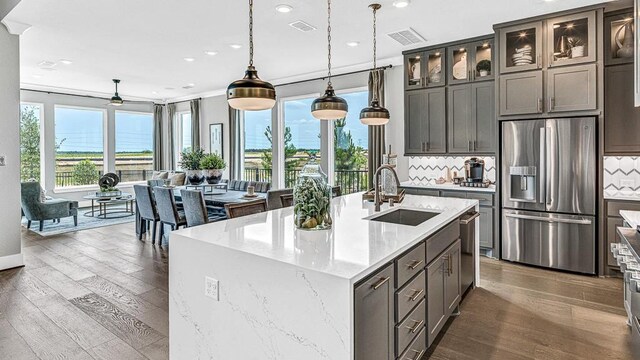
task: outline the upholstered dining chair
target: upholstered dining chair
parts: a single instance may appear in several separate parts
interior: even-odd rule
[[[267,204],[266,199],[259,199],[257,200],[237,203],[225,204],[225,208],[228,218],[235,218],[248,215],[255,214],[267,211]]]
[[[39,230],[43,232],[44,221],[49,220],[58,220],[62,218],[73,216],[74,222],[74,226],[77,226],[77,214],[78,202],[61,199],[42,199],[42,189],[39,182],[33,182],[25,182],[21,183],[21,205],[23,213],[27,220],[27,228],[30,228],[32,221],[39,221]]]
[[[136,199],[136,206],[140,217],[151,224],[152,224],[152,243],[155,244],[157,226],[160,219],[157,209],[152,189],[150,186],[144,185],[135,185],[133,186]],[[164,231],[162,224],[160,227],[160,239],[162,239]],[[142,240],[142,231],[139,231],[138,240]]]
[[[284,188],[286,189],[272,190],[267,191],[267,206],[269,210],[272,210],[281,208],[284,206],[282,202],[281,196],[294,193],[292,188]]]
[[[155,187],[153,190],[161,226],[165,225],[165,224],[170,226],[172,230],[179,229],[180,226],[186,226],[186,219],[183,211],[178,210],[175,199],[173,189],[164,187]],[[162,244],[162,237],[159,243]]]
[[[332,197],[338,197],[342,196],[341,187],[341,186],[337,185],[339,186],[332,186]]]
[[[280,195],[281,201],[283,207],[289,207],[294,205],[294,200],[292,192],[291,194],[284,194]]]
[[[226,214],[218,212],[213,209],[207,207],[205,201],[202,191],[198,190],[181,190],[180,195],[182,199],[187,226],[190,227],[196,226],[212,222],[226,219]]]

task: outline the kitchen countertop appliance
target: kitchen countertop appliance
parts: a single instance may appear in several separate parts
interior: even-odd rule
[[[502,259],[522,263],[589,274],[596,274],[596,188],[597,170],[595,117],[538,120],[508,121],[502,122],[502,153],[501,172],[503,181],[501,226]]]
[[[465,174],[465,181],[473,183],[482,183],[484,179],[484,173],[485,163],[483,159],[472,157],[474,158],[467,159],[464,164]]]

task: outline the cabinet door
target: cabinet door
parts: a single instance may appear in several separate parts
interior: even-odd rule
[[[492,80],[495,78],[494,73],[494,57],[493,53],[494,41],[493,39],[489,39],[477,42],[471,45],[472,55],[470,63],[472,74],[472,81],[483,81]]]
[[[480,247],[485,248],[493,248],[493,229],[494,219],[493,208],[489,207],[480,207],[479,210],[480,215],[479,226],[479,241]]]
[[[447,251],[445,257],[445,298],[446,314],[450,314],[459,304],[461,296],[460,265],[460,240],[457,240]]]
[[[448,76],[448,84],[455,84],[470,82],[472,75],[472,70],[470,66],[471,60],[470,61],[471,53],[471,44],[464,44],[460,45],[456,45],[448,48],[447,52]]]
[[[355,289],[355,360],[388,360],[394,358],[394,274],[393,265],[389,265],[373,276],[359,285]]]
[[[640,134],[640,108],[635,108],[633,96],[634,79],[633,64],[625,64],[625,65],[605,67],[605,100],[604,143],[605,153],[640,153],[640,136],[631,136],[628,134]]]
[[[547,92],[549,97],[548,108],[549,113],[572,111],[593,110],[597,109],[597,77],[596,64],[584,65],[549,69],[547,73]]]
[[[620,241],[619,235],[617,233],[616,228],[623,226],[624,220],[621,218],[607,217],[606,232],[607,246],[605,251],[607,251],[607,266],[618,268],[619,267],[616,260],[610,250],[610,243],[619,243]]]
[[[472,140],[470,132],[472,117],[471,85],[449,86],[448,103],[448,149],[450,153],[468,153],[472,152]]]
[[[633,8],[631,11],[624,13],[604,17],[604,47],[605,65],[613,65],[618,64],[633,63],[634,43],[634,39],[633,31],[634,27],[633,14]]]
[[[474,152],[482,152],[491,153],[495,152],[495,139],[496,125],[497,121],[495,111],[495,87],[493,82],[488,82],[484,83],[475,83],[471,85],[471,102],[472,115],[471,130]]]
[[[543,80],[542,71],[535,71],[531,72],[505,75],[500,76],[500,115],[539,114],[543,112]]]
[[[504,28],[499,30],[500,42],[500,73],[517,72],[542,68],[542,22],[533,22],[535,23],[522,24]]]
[[[439,257],[430,264],[427,268],[427,306],[428,338],[428,346],[431,345],[446,321],[445,316],[446,309],[444,300],[445,294],[445,285],[444,262],[443,257]]]
[[[425,124],[426,124],[426,130],[424,136],[426,139],[426,153],[446,153],[446,94],[444,86],[439,88],[429,89],[425,91],[425,100],[427,108]]]
[[[431,87],[444,86],[446,83],[446,74],[445,76],[446,63],[445,48],[427,51],[424,55],[426,67],[425,80],[427,87]]]
[[[547,20],[547,48],[549,61],[548,66],[551,67],[576,64],[596,61],[596,15],[595,11],[591,11],[583,13],[564,16]]]
[[[426,143],[424,135],[427,126],[425,116],[427,111],[426,96],[426,90],[405,91],[405,153],[410,154],[420,154],[426,151]]]
[[[425,83],[426,79],[425,74],[425,66],[424,53],[420,52],[409,54],[405,55],[404,59],[405,63],[405,88],[406,90],[423,88],[426,84]]]

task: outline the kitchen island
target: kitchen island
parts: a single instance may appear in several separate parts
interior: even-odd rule
[[[407,351],[415,351],[411,358],[421,355],[419,350],[410,350],[416,342],[426,348],[427,330],[431,322],[441,329],[453,309],[437,320],[430,305],[427,312],[425,295],[438,281],[429,282],[429,275],[454,278],[460,255],[458,219],[470,210],[478,210],[478,200],[473,200],[406,195],[403,203],[391,208],[385,204],[379,214],[374,212],[372,203],[362,201],[362,193],[333,198],[331,206],[333,229],[322,231],[296,231],[293,225],[293,208],[286,208],[172,232],[170,237],[171,257],[169,272],[170,306],[170,350],[172,359],[364,359],[362,347],[380,348],[379,338],[389,342],[387,349],[397,354],[382,358],[398,357],[408,341]],[[438,213],[415,227],[370,219],[399,209]],[[375,289],[389,295],[381,298],[359,298],[359,289]],[[477,222],[473,246],[476,285],[479,272]],[[380,305],[380,299],[388,299],[367,318],[362,316],[366,306]],[[376,319],[384,321],[387,316],[390,326],[374,329]],[[396,340],[401,323],[411,330]],[[407,323],[422,312],[427,319]],[[456,307],[460,300],[458,284],[458,298],[451,305]],[[409,300],[421,305],[409,307]]]

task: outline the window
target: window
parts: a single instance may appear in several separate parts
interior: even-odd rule
[[[54,114],[55,118],[56,173],[55,178],[56,187],[62,187],[82,185],[96,185],[104,167],[104,148],[103,144],[104,134],[104,127],[103,123],[105,112],[101,110],[56,106]]]
[[[360,91],[358,92],[345,93],[338,95],[347,101],[350,110],[346,118],[334,121],[334,184],[340,186],[343,194],[347,194],[367,190],[368,162],[368,126],[361,123],[359,119],[359,110],[368,106],[368,91]]]
[[[33,104],[21,104],[20,121],[20,142],[21,146],[20,150],[21,158],[21,181],[36,180],[41,182],[40,173],[41,168],[40,165],[41,154],[40,137],[41,111],[41,106]]]
[[[154,134],[153,115],[149,113],[142,113],[115,111],[115,169],[122,182],[141,181],[150,179],[153,168],[153,140]]]
[[[181,152],[191,150],[192,146],[191,129],[191,112],[183,112],[177,114],[178,120],[175,126],[174,137],[175,141],[174,141],[176,161],[176,165],[177,167],[181,159]]]
[[[243,161],[244,165],[243,180],[250,180],[257,181],[272,182],[272,138],[271,119],[272,113],[270,109],[261,111],[244,111],[244,150]]]
[[[309,160],[311,156],[316,156],[316,160],[320,163],[320,147],[321,143],[320,132],[320,121],[312,117],[310,110],[313,101],[315,97],[295,99],[283,100],[284,138],[284,161],[285,167],[284,171],[285,187],[293,187],[301,169]]]

